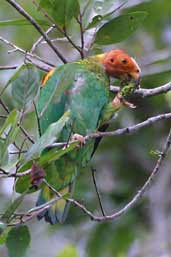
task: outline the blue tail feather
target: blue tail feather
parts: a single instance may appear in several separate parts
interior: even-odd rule
[[[62,223],[66,220],[69,209],[70,203],[69,203],[64,199],[60,199],[59,201],[54,204],[48,209],[41,213],[37,216],[38,220],[41,220],[43,217],[47,223],[48,222],[53,225],[53,224]],[[39,206],[54,198],[56,196],[46,185],[41,191],[38,198],[36,205],[37,206]],[[71,193],[73,190],[73,183],[70,183],[67,187],[60,191],[61,194]]]

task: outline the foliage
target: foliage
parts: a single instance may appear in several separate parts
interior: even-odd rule
[[[9,231],[6,244],[8,249],[9,257],[20,257],[24,256],[28,247],[30,243],[30,236],[29,231],[27,226],[21,226],[13,228]]]

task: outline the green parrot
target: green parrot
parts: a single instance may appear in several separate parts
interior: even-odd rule
[[[85,167],[90,160],[96,149],[99,143],[100,139],[90,139],[85,142],[84,136],[91,133],[101,130],[106,129],[106,125],[113,115],[124,103],[119,94],[113,100],[110,100],[110,76],[115,77],[127,82],[131,80],[138,84],[140,76],[140,69],[135,60],[122,50],[115,49],[107,53],[91,57],[75,62],[62,65],[54,70],[51,75],[41,88],[37,103],[37,111],[40,118],[38,123],[40,136],[45,132],[49,125],[59,120],[64,115],[68,115],[69,119],[60,133],[59,142],[66,142],[73,138],[81,142],[82,147],[78,147],[47,166],[45,170],[45,177],[50,185],[62,194],[68,193],[72,193],[75,179],[78,174],[81,167]],[[69,206],[65,199],[61,199],[51,207],[38,215],[38,219],[45,218],[46,221],[52,224],[61,223],[65,220],[68,212]],[[55,197],[54,193],[45,185],[43,185],[36,205],[41,205]]]

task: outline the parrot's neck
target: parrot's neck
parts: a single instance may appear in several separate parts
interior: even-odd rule
[[[104,61],[105,54],[101,54],[93,56],[92,56],[87,59],[89,59],[97,63],[102,64],[103,64],[103,59]]]
[[[93,71],[98,73],[102,73],[102,72],[106,73],[105,68],[103,63],[104,57],[105,59],[105,54],[98,54],[100,55],[91,56],[87,58],[82,60],[77,60],[79,61],[75,62],[81,64],[86,65],[87,68]]]

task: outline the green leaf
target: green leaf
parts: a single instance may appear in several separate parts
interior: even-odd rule
[[[68,245],[66,246],[65,246],[63,250],[56,256],[59,257],[72,257],[70,256],[75,257],[79,257],[77,249],[74,245]]]
[[[60,132],[61,132],[63,128],[69,120],[70,118],[70,112],[68,111],[64,113],[64,114],[58,121],[53,123],[49,126],[45,132],[30,149],[26,154],[24,160],[24,161],[28,161],[32,159],[37,159],[40,155],[42,151],[50,145],[54,143],[58,138],[60,136]]]
[[[11,83],[12,87],[12,96],[15,104],[18,109],[25,109],[30,106],[31,103],[34,99],[38,91],[39,87],[39,74],[36,67],[34,65],[30,64],[23,64],[19,69],[12,77],[9,81],[8,84]]]
[[[11,26],[32,26],[32,25],[28,20],[24,19],[17,19],[15,20],[8,20],[0,21],[0,27]],[[39,25],[49,26],[49,23],[47,21],[43,20],[36,19],[37,23],[41,24]]]
[[[105,17],[101,15],[97,15],[95,16],[94,16],[92,20],[86,28],[86,29],[90,29],[94,27],[100,23],[100,21],[101,23],[104,18]]]
[[[95,43],[99,44],[100,45],[104,45],[117,43],[125,39],[131,35],[140,25],[143,21],[147,15],[147,13],[145,12],[131,12],[133,13],[125,14],[113,19],[107,23],[104,24],[98,31],[96,35]]]
[[[101,1],[97,1],[99,0],[95,1],[93,8],[96,14],[90,21],[86,29],[89,29],[94,27],[98,25],[98,26],[103,25],[103,24],[108,22],[114,18],[114,13],[119,9],[114,4],[113,0]],[[127,2],[123,2],[121,6],[125,4]],[[115,8],[113,7],[115,6]]]
[[[5,134],[5,139],[1,140],[0,141],[0,166],[5,166],[8,160],[8,148],[9,144],[13,143],[14,140],[19,130],[18,126],[17,126],[19,114],[18,114],[17,110],[13,110],[8,116],[3,125],[1,129],[0,130],[0,137],[4,136],[4,132]]]
[[[21,194],[31,186],[31,179],[29,174],[28,176],[24,176],[18,179],[15,185],[15,190],[17,193],[21,193]],[[35,190],[30,190],[29,192],[31,193],[37,190],[39,190],[35,188]]]
[[[38,163],[41,167],[42,166],[49,164],[53,161],[56,161],[57,160],[64,155],[69,152],[75,149],[78,144],[76,141],[75,143],[71,143],[67,148],[63,148],[59,150],[60,149],[53,149],[48,151],[44,154],[42,155],[38,161]]]
[[[8,150],[8,149],[4,141],[5,140],[0,140],[0,166],[3,167],[6,165],[7,165],[9,159]]]
[[[11,126],[12,128],[14,124],[16,125],[18,117],[18,114],[17,110],[13,110],[8,116],[0,130],[0,138],[6,130],[11,128]]]
[[[29,246],[31,239],[29,231],[27,226],[23,225],[11,229],[7,236],[6,245],[8,249],[9,257],[22,257],[25,255],[26,251]]]
[[[73,17],[77,17],[79,13],[79,2],[76,0],[41,0],[39,4],[42,8],[46,9],[49,13],[54,19],[56,23],[60,26],[67,26]]]
[[[23,200],[25,196],[28,192],[28,190],[26,190],[23,194],[16,198],[9,206],[3,215],[2,214],[1,221],[2,221],[6,223],[9,223],[11,220],[11,218],[14,213],[19,206]]]

